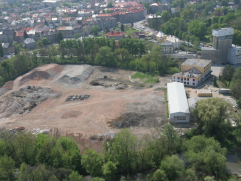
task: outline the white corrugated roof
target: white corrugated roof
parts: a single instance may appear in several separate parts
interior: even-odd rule
[[[189,108],[185,91],[183,83],[175,82],[171,82],[173,83],[168,83],[167,86],[168,99],[169,105],[169,113],[173,113],[180,112],[189,113]]]

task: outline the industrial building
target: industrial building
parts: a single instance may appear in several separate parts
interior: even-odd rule
[[[189,122],[190,120],[190,113],[186,95],[183,83],[173,82],[167,84],[168,103],[169,115],[169,121],[172,123],[182,123]]]
[[[215,29],[212,31],[213,39],[213,48],[208,48],[206,47],[202,48],[201,54],[201,58],[203,59],[207,59],[212,60],[213,63],[216,64],[226,63],[228,60],[228,56],[229,48],[233,47],[232,46],[232,40],[234,32],[234,29],[232,28],[222,28],[220,29]]]
[[[180,82],[187,86],[191,86],[194,87],[198,86],[201,82],[205,81],[211,74],[211,60],[195,59],[187,59],[181,66],[181,71],[180,73],[176,73],[172,75],[172,81],[175,82]]]

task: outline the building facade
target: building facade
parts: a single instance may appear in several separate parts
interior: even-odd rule
[[[194,59],[187,59],[181,66],[181,71],[180,73],[176,73],[172,75],[172,81],[175,82],[180,82],[184,84],[186,86],[196,87],[197,86],[208,78],[211,74],[211,62],[210,60]]]
[[[234,65],[237,64],[241,63],[241,47],[237,46],[232,46],[234,47],[230,47],[228,53],[228,61],[229,63]]]
[[[34,49],[36,47],[36,43],[34,39],[28,38],[26,39],[25,39],[24,43],[24,47],[30,49]]]

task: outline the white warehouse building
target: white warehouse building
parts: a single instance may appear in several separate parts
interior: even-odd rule
[[[187,98],[184,87],[184,84],[182,83],[177,82],[167,83],[168,104],[169,114],[169,119],[170,123],[174,123],[189,122],[190,120],[190,113]]]

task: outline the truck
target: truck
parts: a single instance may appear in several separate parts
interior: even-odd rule
[[[222,94],[229,94],[230,90],[231,89],[225,89],[221,88],[220,90],[219,88],[219,93]]]

